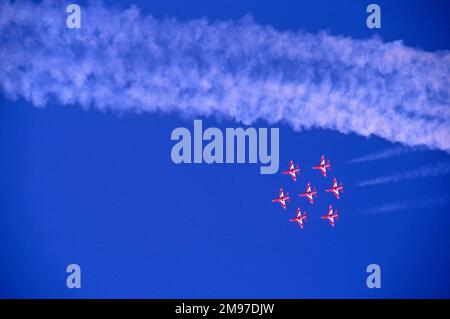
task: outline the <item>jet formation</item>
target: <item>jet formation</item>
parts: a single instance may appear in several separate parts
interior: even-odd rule
[[[310,204],[314,204],[314,198],[318,197],[318,193],[315,186],[311,186],[311,184],[308,180],[305,192],[298,194],[300,197],[304,197],[309,200]],[[324,155],[322,155],[319,164],[312,166],[312,170],[319,170],[326,179],[327,176],[327,169],[331,171],[331,164],[330,160],[326,160]],[[284,191],[285,190],[281,186],[278,197],[272,199],[272,202],[279,203],[283,209],[287,209],[287,203],[291,201],[289,193]],[[333,181],[331,187],[324,190],[327,193],[331,193],[339,200],[343,191],[343,187],[342,182],[338,183],[337,179],[333,177]],[[289,169],[282,171],[282,174],[289,175],[294,183],[297,181],[297,175],[300,176],[300,168],[298,164],[297,165],[291,160],[289,164]],[[328,211],[325,215],[321,216],[321,219],[328,221],[331,227],[335,227],[335,223],[338,219],[339,215],[337,210],[333,210],[332,206],[330,203]],[[301,208],[297,207],[296,216],[288,221],[297,223],[302,230],[307,219],[306,212],[301,213]]]

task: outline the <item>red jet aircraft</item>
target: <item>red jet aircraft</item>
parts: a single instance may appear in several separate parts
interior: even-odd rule
[[[334,178],[333,181],[332,187],[325,190],[327,192],[331,192],[335,195],[337,199],[340,199],[340,193],[338,192],[343,192],[343,190],[342,181],[338,187],[338,184],[336,178]]]
[[[336,209],[333,214],[332,204],[331,206],[330,204],[328,214],[320,217],[322,218],[320,219],[327,219],[330,223],[333,228],[335,225],[335,219],[338,220],[338,212]]]
[[[317,170],[321,170],[322,173],[325,178],[326,176],[326,168],[331,169],[330,159],[325,162],[325,158],[322,154],[320,164],[312,167],[312,168]]]
[[[271,201],[274,202],[279,202],[283,209],[286,209],[286,202],[290,202],[289,194],[287,191],[285,196],[284,193],[284,192],[282,187],[281,186],[279,196]]]
[[[314,186],[314,191],[311,190],[311,186],[309,182],[307,183],[306,192],[304,193],[300,193],[299,196],[303,197],[307,197],[309,200],[312,205],[314,203],[313,196],[317,197],[317,192],[315,187]]]
[[[303,223],[307,221],[307,217],[306,212],[302,215],[300,209],[301,208],[297,208],[297,214],[295,218],[290,219],[291,222],[297,222],[299,225],[302,230],[304,226],[304,224]]]
[[[292,178],[295,183],[296,181],[296,174],[297,172],[300,176],[300,171],[298,163],[294,168],[294,162],[291,160],[290,162],[289,169],[282,172],[284,174],[289,174]]]

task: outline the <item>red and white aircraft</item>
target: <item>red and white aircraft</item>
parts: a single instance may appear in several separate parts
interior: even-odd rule
[[[317,170],[321,170],[322,173],[325,178],[326,176],[326,168],[331,169],[331,167],[330,160],[325,161],[325,158],[323,154],[321,157],[321,161],[319,165],[313,166],[312,168]]]
[[[332,187],[325,190],[327,192],[333,192],[337,199],[340,199],[340,193],[338,192],[343,192],[343,190],[342,181],[338,187],[338,184],[336,178],[334,178],[333,181]]]
[[[320,219],[327,219],[330,223],[333,228],[335,225],[335,219],[338,220],[338,212],[336,209],[333,214],[332,204],[331,206],[330,204],[328,214],[320,217],[322,218]]]
[[[287,191],[285,195],[282,187],[281,186],[279,196],[271,201],[274,202],[279,202],[283,208],[284,209],[286,209],[286,202],[290,202],[289,194]]]
[[[296,181],[296,174],[297,172],[300,176],[300,171],[298,163],[294,168],[294,162],[291,160],[290,162],[289,169],[282,172],[284,174],[289,174],[292,178],[295,183]]]
[[[317,192],[315,187],[314,186],[314,191],[311,190],[311,186],[309,182],[307,183],[306,192],[304,193],[300,193],[299,196],[303,197],[307,197],[309,200],[312,205],[314,203],[313,196],[317,197]]]
[[[296,217],[289,220],[289,221],[293,222],[297,222],[299,225],[302,230],[304,226],[304,224],[303,223],[307,221],[307,217],[306,212],[302,215],[300,209],[301,208],[297,208],[297,213]]]

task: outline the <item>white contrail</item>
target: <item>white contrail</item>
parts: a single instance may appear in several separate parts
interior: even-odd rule
[[[381,150],[377,152],[371,153],[351,160],[346,163],[359,163],[378,160],[387,159],[398,156],[414,152],[424,151],[428,148],[421,146],[423,147],[417,146],[412,147],[402,146],[397,146],[399,147],[394,147]]]
[[[406,201],[400,202],[390,203],[374,207],[366,209],[360,213],[363,214],[378,214],[391,212],[398,211],[402,211],[411,209],[424,208],[429,208],[437,206],[444,206],[449,202],[448,197],[440,197],[438,198],[428,198],[410,201]]]
[[[371,179],[361,182],[355,185],[361,187],[396,182],[404,180],[411,180],[421,178],[429,177],[446,175],[450,173],[450,163],[446,162],[439,162],[434,164],[420,167],[411,171],[403,172],[391,175],[383,176]]]
[[[42,3],[0,1],[0,88],[5,96],[12,99],[23,98],[38,107],[43,107],[49,103],[78,104],[85,108],[93,108],[118,112],[174,112],[190,116],[209,116],[225,117],[248,125],[260,119],[272,124],[285,122],[297,130],[319,127],[346,133],[352,132],[364,136],[376,135],[390,141],[412,146],[421,145],[450,152],[450,53],[446,51],[428,52],[406,46],[400,41],[386,43],[377,38],[361,39],[331,35],[325,32],[314,33],[279,31],[270,26],[257,25],[249,17],[238,21],[209,21],[201,19],[180,22],[175,19],[156,19],[151,16],[142,15],[135,6],[125,10],[108,8],[100,4],[82,7],[82,29],[67,29],[65,5],[50,1]]]

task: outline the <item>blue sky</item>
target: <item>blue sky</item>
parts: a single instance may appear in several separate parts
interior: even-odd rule
[[[382,298],[450,297],[450,259],[448,253],[450,223],[448,219],[449,203],[430,206],[417,204],[431,198],[448,198],[449,175],[421,178],[365,187],[355,186],[362,181],[450,161],[446,150],[417,151],[388,159],[350,164],[349,160],[386,149],[397,148],[400,144],[376,136],[366,137],[357,132],[341,133],[337,130],[316,127],[296,132],[285,120],[272,125],[280,128],[280,170],[286,168],[291,158],[299,163],[303,174],[294,185],[286,175],[259,175],[259,165],[175,165],[170,158],[172,129],[182,126],[192,128],[194,118],[202,118],[204,127],[215,126],[221,128],[243,126],[232,119],[206,115],[190,117],[180,113],[100,111],[94,108],[85,110],[76,103],[64,105],[51,99],[44,108],[37,108],[23,95],[14,101],[2,93],[0,100],[0,252],[0,296],[18,298]],[[204,17],[210,20],[237,20],[250,12],[256,24],[269,25],[280,31],[303,30],[313,34],[326,29],[333,35],[365,40],[377,33],[384,43],[401,39],[406,46],[431,52],[449,49],[448,4],[443,1],[378,1],[382,9],[382,29],[376,32],[365,27],[365,7],[370,2],[326,1],[322,4],[294,1],[242,1],[231,4],[221,1],[160,1],[136,2],[143,15],[152,15],[157,19],[174,16],[183,21]],[[281,185],[293,195],[303,191],[308,179],[321,190],[329,186],[334,175],[344,182],[345,192],[339,202],[329,194],[321,193],[313,206],[297,197],[285,212],[271,201]],[[67,289],[65,266],[72,263],[80,264],[82,271],[82,289]],[[366,266],[373,263],[380,264],[382,272],[382,289],[366,288]],[[333,169],[327,179],[309,168],[319,160],[322,153],[332,160]],[[386,204],[399,202],[413,205],[406,210],[369,214],[364,212]],[[307,211],[309,219],[303,231],[287,220],[294,215],[297,205]],[[341,216],[334,229],[318,217],[325,214],[330,203],[339,210]],[[253,127],[271,127],[264,119],[255,119]],[[106,6],[128,7],[130,3],[106,1]]]

